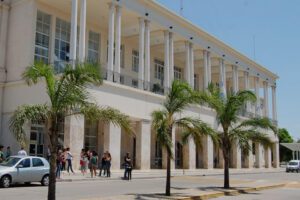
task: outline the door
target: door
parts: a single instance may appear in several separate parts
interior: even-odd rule
[[[32,177],[32,181],[41,181],[44,175],[47,170],[45,170],[45,167],[43,161],[39,158],[32,158],[32,172],[33,170]]]
[[[31,128],[30,137],[29,154],[29,155],[34,156],[38,156],[43,157],[44,155],[44,134],[45,130],[44,125],[40,124],[32,124]]]
[[[31,166],[31,159],[29,158],[25,158],[19,162],[18,166],[22,165],[22,167],[18,167],[17,169],[17,173],[16,178],[14,182],[17,182],[21,183],[26,182],[30,182],[31,178],[31,169],[32,171]]]
[[[182,169],[183,167],[183,147],[181,143],[177,141],[176,144],[175,159],[176,168],[178,169]]]

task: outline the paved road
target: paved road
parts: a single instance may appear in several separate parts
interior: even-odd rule
[[[283,199],[290,200],[299,200],[300,198],[300,192],[299,188],[281,188],[279,189],[274,189],[261,191],[247,194],[244,194],[236,196],[228,196],[216,198],[215,200],[260,200],[285,200]]]
[[[114,196],[124,194],[132,194],[141,193],[145,194],[152,193],[164,193],[165,179],[163,178],[153,178],[149,179],[139,179],[130,181],[116,180],[107,180],[67,182],[57,183],[57,199],[62,200],[70,200],[85,199],[97,197],[101,197]],[[48,189],[37,184],[30,186],[18,186],[7,189],[0,189],[0,200],[6,200],[18,199],[27,200],[39,200],[46,199],[47,190]],[[214,176],[204,176],[182,177],[174,177],[172,180],[172,188],[180,189],[193,188],[202,190],[208,187],[222,186],[224,176],[216,175]],[[254,174],[232,175],[231,174],[232,184],[245,184],[252,181],[268,182],[272,181],[273,182],[287,181],[300,182],[300,174],[272,173],[265,173],[263,174]],[[287,190],[282,190],[285,195]],[[300,187],[297,186],[298,191]],[[292,196],[290,199],[294,199]]]

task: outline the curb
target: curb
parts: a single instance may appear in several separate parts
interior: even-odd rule
[[[74,179],[70,178],[60,179],[56,180],[56,182],[71,182],[88,181],[103,181],[118,180],[122,180],[122,177],[115,177],[107,178],[103,177],[99,178],[98,176],[95,178],[90,178],[90,177]],[[216,176],[223,175],[223,173],[216,173],[212,174],[176,174],[171,176],[171,177],[190,176]],[[156,176],[150,176],[134,177],[133,179],[141,180],[142,179],[155,179],[164,178],[167,176],[158,175]],[[281,171],[274,171],[270,172],[249,172],[245,174],[251,174],[272,173],[281,173]],[[246,173],[238,172],[237,173],[233,173],[230,175],[242,175]]]
[[[271,185],[263,186],[253,187],[242,189],[224,191],[211,193],[210,194],[206,194],[194,196],[184,198],[174,199],[175,200],[205,200],[213,198],[221,197],[222,196],[235,195],[239,195],[245,193],[256,191],[259,191],[264,190],[277,188],[282,187],[283,187],[287,184],[273,184],[275,185]]]

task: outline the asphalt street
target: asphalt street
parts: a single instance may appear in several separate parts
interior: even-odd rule
[[[137,194],[160,193],[164,193],[165,179],[163,178],[151,178],[149,179],[133,179],[132,181],[116,180],[95,180],[87,181],[65,182],[57,183],[57,200],[75,200],[99,197],[105,197],[126,194]],[[46,199],[47,193],[47,188],[43,187],[38,184],[34,184],[30,186],[21,185],[6,189],[0,188],[0,200],[15,200],[19,199],[26,200],[37,200]],[[210,176],[196,176],[176,177],[172,178],[172,189],[182,189],[193,188],[201,190],[210,187],[221,187],[223,183],[223,176],[219,175],[214,175]],[[234,183],[241,184],[249,182],[252,180],[264,182],[265,181],[277,182],[282,181],[286,181],[300,183],[300,173],[290,173],[288,174],[283,172],[281,173],[269,173],[253,174],[231,175],[231,182]],[[280,199],[280,194],[288,199],[300,199],[300,188],[298,184],[293,186],[282,189],[270,190],[261,192],[257,192],[254,194],[247,194],[242,196],[223,198],[228,199],[234,198],[237,199],[244,199],[248,198],[253,199],[272,199],[272,191],[276,193],[273,194]],[[267,197],[265,198],[259,198],[261,197]],[[262,196],[257,194],[262,194]]]

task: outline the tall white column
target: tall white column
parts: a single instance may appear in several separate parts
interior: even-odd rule
[[[208,83],[210,84],[212,82],[212,78],[211,73],[212,75],[211,62],[211,54],[208,50],[207,55],[207,59],[208,73]]]
[[[256,143],[255,144],[255,165],[257,168],[261,168],[263,165],[263,155],[262,150],[263,152],[263,146],[258,142]]]
[[[78,169],[79,167],[80,153],[84,146],[84,125],[85,120],[83,115],[70,115],[72,116],[65,117],[64,130],[64,145],[65,147],[69,147],[71,152],[72,152],[74,162],[73,163],[73,169]]]
[[[225,66],[224,59],[221,58],[219,61],[219,85],[221,92],[224,97],[225,98],[226,98],[226,94],[227,96],[226,91],[226,70]]]
[[[103,136],[104,144],[103,149],[104,147],[104,151],[109,151],[111,155],[112,159],[111,163],[111,167],[113,170],[120,169],[121,147],[121,128],[117,126],[116,126],[112,123],[108,123],[104,124],[104,131],[103,129],[104,134]]]
[[[116,6],[116,36],[115,41],[116,39],[115,50],[115,60],[114,77],[114,81],[118,83],[120,83],[121,64],[121,8],[120,6]]]
[[[257,100],[255,106],[255,112],[256,116],[261,116],[261,112],[260,101],[259,86],[260,88],[259,81],[259,77],[255,77],[255,83],[254,81],[255,87],[255,93]]]
[[[196,146],[194,140],[190,137],[188,140],[187,144],[184,145],[183,152],[183,168],[186,169],[196,169]]]
[[[268,82],[264,82],[264,115],[265,117],[269,117],[269,99],[268,86]]]
[[[190,66],[190,44],[187,40],[185,43],[186,56],[185,61],[185,80],[189,85],[190,83],[190,71],[191,73]]]
[[[238,86],[238,70],[237,66],[233,65],[232,68],[232,77],[233,91],[235,93],[237,93],[239,89]]]
[[[207,169],[211,169],[215,166],[213,164],[214,160],[214,156],[213,154],[214,150],[214,147],[213,142],[210,136],[204,136],[202,141],[203,159],[203,168]]]
[[[70,42],[70,59],[73,63],[73,67],[75,67],[76,56],[77,44],[77,19],[78,1],[76,0],[72,0],[72,4],[71,21],[71,25]]]
[[[194,48],[192,43],[190,43],[190,56],[189,54],[190,59],[189,57],[190,61],[189,61],[190,63],[190,85],[193,90],[194,88]]]
[[[151,125],[150,121],[142,121],[138,123],[137,129],[136,142],[137,140],[136,147],[137,145],[136,158],[136,164],[139,169],[146,170],[150,169],[150,164],[151,158],[150,160],[151,154]]]
[[[111,3],[109,5],[109,23],[108,28],[109,26],[108,35],[108,55],[107,72],[107,80],[109,81],[113,81],[113,76],[114,52],[114,30],[115,12],[115,5]]]
[[[149,20],[145,20],[145,87],[146,85],[145,89],[150,90],[150,73],[151,75],[150,66],[150,54],[151,50],[150,45],[150,22]]]
[[[169,40],[169,47],[170,45],[169,50],[170,48],[169,52],[170,50],[169,54],[170,53],[169,65],[171,66],[169,66],[170,72],[169,71],[170,76],[169,74],[170,82],[170,86],[171,86],[174,79],[174,41],[173,34],[171,31],[169,34],[170,39]]]
[[[249,90],[250,89],[249,84],[250,86],[249,77],[249,72],[245,71],[244,72],[244,88],[245,90]],[[246,112],[249,112],[250,107],[250,103],[248,100],[245,106],[247,106],[245,108]]]
[[[80,27],[79,50],[79,60],[80,62],[84,62],[85,61],[85,57],[86,39],[86,0],[81,0],[81,4],[80,19]]]
[[[211,82],[211,67],[210,52],[204,50],[203,52],[204,62],[204,88],[205,90],[209,87],[208,86]]]
[[[276,95],[276,86],[272,86],[272,118],[273,120],[277,120],[277,110]]]
[[[233,168],[239,168],[237,169],[241,168],[241,150],[239,146],[237,141],[235,141],[232,145],[232,154]]]
[[[167,91],[169,87],[170,89],[169,72],[169,60],[170,56],[169,51],[170,50],[169,47],[170,43],[169,45],[169,31],[164,31],[164,90],[166,94]]]
[[[139,18],[139,64],[138,83],[138,87],[139,89],[143,89],[144,87],[144,53],[145,45],[144,47],[145,37],[145,20],[143,18]]]
[[[1,15],[2,15],[0,19],[1,20],[0,25],[0,69],[2,74],[2,69],[4,74],[5,74],[5,69],[4,71],[5,66],[6,56],[6,46],[7,40],[8,24],[9,8],[7,5],[3,4],[2,6]],[[1,80],[5,81],[4,80],[1,76],[0,80],[3,81]]]

